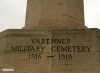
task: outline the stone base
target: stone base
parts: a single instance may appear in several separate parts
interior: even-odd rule
[[[34,29],[30,29],[12,30],[7,30],[1,33],[0,38],[0,73],[40,73],[100,73],[100,34],[100,30],[96,29],[67,29],[63,28],[51,29],[44,28],[46,29],[38,28]]]

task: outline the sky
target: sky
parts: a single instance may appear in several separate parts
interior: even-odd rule
[[[5,30],[8,29],[22,29],[20,28],[24,27],[25,23],[25,19],[26,11],[27,0],[0,0],[0,32]],[[85,17],[85,25],[90,28],[100,28],[100,0],[84,0]]]

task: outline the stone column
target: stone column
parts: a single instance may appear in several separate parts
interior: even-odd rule
[[[76,0],[78,1],[74,0],[28,0],[27,7],[26,22],[26,23],[24,28],[27,29],[32,29],[36,27],[59,27],[74,28],[85,28],[84,23],[84,11],[83,0]]]

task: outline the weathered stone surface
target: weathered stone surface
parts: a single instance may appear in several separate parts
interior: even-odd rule
[[[26,23],[24,28],[32,29],[36,27],[59,27],[63,26],[61,27],[72,28],[86,28],[84,24],[84,11],[83,0],[28,0],[27,7]]]
[[[28,0],[27,10],[26,21],[25,29],[17,30],[7,30],[1,33],[0,34],[0,73],[100,73],[100,47],[100,30],[96,29],[83,29],[81,28],[85,28],[84,23],[84,17],[83,4],[83,0]]]
[[[6,73],[2,71],[2,68],[13,68],[16,70],[13,72],[6,72],[9,73],[99,73],[100,71],[100,49],[99,50],[100,44],[100,30],[96,29],[71,29],[59,28],[55,29],[47,28],[35,28],[37,29],[28,30],[30,29],[20,30],[7,30],[1,33],[2,34],[0,37],[0,73]],[[49,38],[50,39],[57,39],[61,41],[55,42],[50,42]],[[38,39],[43,41],[41,42],[43,43],[34,41],[34,39]],[[37,53],[38,57],[36,59],[36,55]],[[31,46],[30,47],[29,49],[27,46]],[[42,50],[43,46],[44,48],[42,52]],[[30,52],[30,48],[31,48],[32,50]],[[34,48],[33,50],[32,47],[33,46]],[[29,58],[29,54],[31,55]],[[33,58],[34,56],[35,54],[35,58]],[[63,41],[60,40],[64,39],[63,40]],[[48,39],[48,43],[47,41]],[[37,47],[38,46],[40,47]],[[40,50],[37,50],[38,49]]]

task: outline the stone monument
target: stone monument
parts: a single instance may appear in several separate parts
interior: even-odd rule
[[[100,30],[95,28],[89,29],[85,27],[84,22],[84,15],[83,4],[83,0],[28,0],[27,9],[26,20],[25,27],[22,28],[24,29],[14,29],[12,30],[10,29],[0,33],[0,73],[100,73],[100,44]]]
[[[35,27],[61,27],[72,28],[76,29],[74,28],[85,28],[84,23],[84,12],[83,8],[84,8],[83,4],[83,0],[76,0],[78,1],[72,0],[61,0],[63,1],[59,0],[28,0],[27,8],[26,21],[25,28],[32,29]]]

